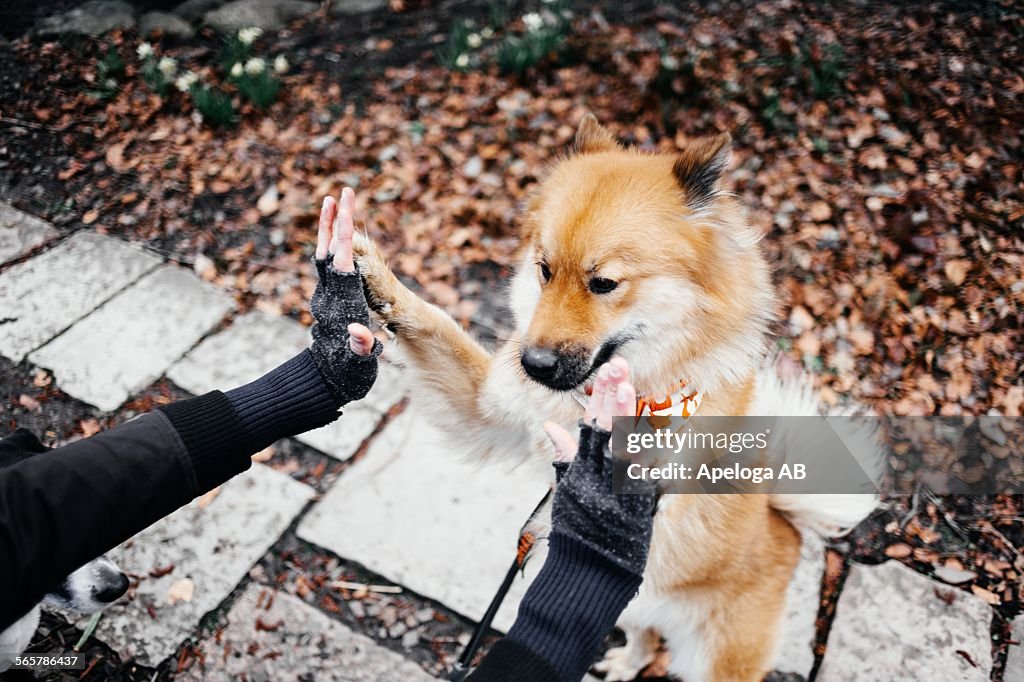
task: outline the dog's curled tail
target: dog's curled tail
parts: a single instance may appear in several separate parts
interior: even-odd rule
[[[778,443],[798,443],[797,447],[782,448],[790,462],[821,462],[823,453],[828,453],[835,448],[835,434],[839,437],[850,452],[857,453],[857,461],[865,476],[856,487],[865,492],[770,493],[770,506],[780,512],[798,528],[812,531],[826,537],[840,535],[854,528],[878,507],[879,501],[873,482],[879,480],[884,461],[875,426],[867,418],[830,421],[835,432],[826,435],[825,430],[814,429],[808,432],[798,420],[780,420],[770,439]],[[811,377],[802,371],[784,371],[781,363],[773,359],[764,365],[758,375],[755,401],[750,413],[754,415],[808,417],[823,416],[820,402],[816,398]],[[829,411],[826,416],[867,416],[863,409],[849,408]]]

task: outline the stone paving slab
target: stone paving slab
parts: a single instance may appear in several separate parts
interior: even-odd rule
[[[59,232],[50,224],[31,215],[18,210],[6,203],[0,201],[0,265],[11,261],[27,253],[44,243],[59,236]]]
[[[206,339],[168,371],[168,377],[177,385],[195,394],[200,394],[217,389],[223,390],[244,384],[260,376],[308,347],[310,340],[309,330],[293,320],[256,311],[240,317],[227,329]],[[376,383],[366,398],[343,408],[343,417],[332,424],[298,436],[297,440],[340,460],[348,459],[377,427],[385,413],[405,396],[400,369],[382,360]]]
[[[992,665],[990,636],[991,608],[980,599],[960,590],[942,585],[894,561],[876,566],[855,565],[851,569],[839,601],[818,680],[822,682],[877,682],[883,680],[926,680],[930,682],[988,682]]]
[[[1024,682],[1024,616],[1018,616],[1011,623],[1011,640],[1017,644],[1011,643],[1008,648],[1006,664],[1004,671],[1004,682]]]
[[[821,594],[821,584],[825,569],[825,546],[822,538],[813,532],[805,531],[802,535],[801,557],[787,590],[786,605],[782,638],[774,666],[774,670],[785,673],[795,673],[807,677],[815,662],[813,649],[816,637],[816,623]]]
[[[225,330],[207,338],[168,370],[167,375],[175,384],[197,395],[214,390],[226,390],[252,381],[300,352],[309,345],[310,337],[305,327],[294,320],[257,311],[253,311],[239,317]]]
[[[106,411],[114,410],[129,397],[152,383],[233,308],[233,301],[229,295],[201,281],[192,272],[165,264],[116,296],[56,339],[29,355],[30,362],[53,371],[58,386],[67,393]]]
[[[339,420],[318,429],[296,436],[297,440],[337,459],[348,460],[379,425],[384,415],[406,395],[406,388],[402,381],[402,372],[398,367],[383,360],[379,365],[378,377],[369,394],[361,401],[349,404],[343,408],[343,415]]]
[[[436,679],[421,669],[417,664],[357,633],[293,596],[259,584],[250,584],[239,596],[227,615],[228,625],[223,631],[199,642],[205,656],[205,667],[195,665],[176,680],[207,680],[215,682],[241,679],[262,680],[328,679],[344,682],[426,682]]]
[[[120,240],[92,233],[78,233],[55,247],[0,274],[0,299],[3,303],[0,317],[9,320],[0,325],[0,353],[18,363],[28,354],[92,311],[116,293],[159,265],[161,258]]]
[[[108,554],[125,572],[141,577],[133,598],[121,600],[105,611],[96,632],[97,636],[125,657],[134,657],[143,665],[154,666],[176,652],[183,640],[191,636],[203,615],[215,608],[228,596],[255,563],[281,535],[314,494],[313,489],[261,464],[254,464],[251,469],[226,483],[211,501],[208,496],[196,500],[153,525]],[[189,580],[194,588],[190,599],[175,602],[171,595],[183,589],[182,580]],[[173,565],[173,570],[160,577],[153,577],[153,572]]]
[[[521,470],[509,470],[493,463],[484,466],[463,461],[466,453],[454,452],[444,446],[440,434],[411,408],[395,418],[371,444],[367,454],[342,475],[322,500],[306,515],[298,530],[300,537],[328,549],[422,595],[432,598],[475,620],[480,618],[512,561],[520,527],[545,490],[534,477]],[[529,581],[518,579],[494,622],[497,629],[507,629],[514,619],[516,607]],[[538,571],[543,558],[537,556],[528,564],[528,578]]]

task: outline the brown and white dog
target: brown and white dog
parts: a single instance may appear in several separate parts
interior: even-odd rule
[[[814,415],[820,412],[806,381],[783,381],[765,360],[768,328],[777,303],[766,260],[738,202],[718,187],[732,153],[728,134],[698,139],[679,154],[654,154],[625,149],[589,114],[580,123],[573,152],[551,168],[525,205],[521,263],[510,288],[517,335],[495,354],[488,353],[440,309],[421,300],[398,281],[370,241],[357,235],[355,249],[373,308],[393,333],[417,394],[431,396],[421,407],[463,447],[498,459],[525,458],[538,464],[538,476],[549,476],[553,451],[541,428],[546,419],[573,428],[583,412],[578,397],[596,369],[614,354],[626,359],[639,394],[658,397],[682,378],[702,392],[701,415]],[[787,587],[799,558],[802,527],[829,535],[857,525],[875,507],[875,498],[865,495],[664,495],[659,505],[649,562],[641,591],[619,620],[628,637],[627,646],[610,650],[598,668],[611,680],[630,680],[651,661],[662,636],[671,654],[670,672],[689,682],[759,681],[773,666]]]

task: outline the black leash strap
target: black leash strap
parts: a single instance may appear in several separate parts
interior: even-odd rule
[[[486,633],[490,629],[492,621],[504,600],[517,574],[523,571],[527,560],[537,540],[533,532],[527,529],[551,498],[553,489],[549,489],[531,513],[521,529],[518,537],[516,557],[482,618],[475,627],[472,637],[461,654],[448,678],[452,682],[462,682],[469,672],[472,661],[478,650]]]

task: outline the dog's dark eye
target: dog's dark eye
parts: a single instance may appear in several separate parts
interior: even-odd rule
[[[551,272],[549,266],[544,262],[538,264],[543,281],[546,282],[550,281],[551,277]]]
[[[589,287],[590,291],[596,294],[605,294],[611,292],[618,286],[618,282],[607,278],[596,277],[589,280]]]

